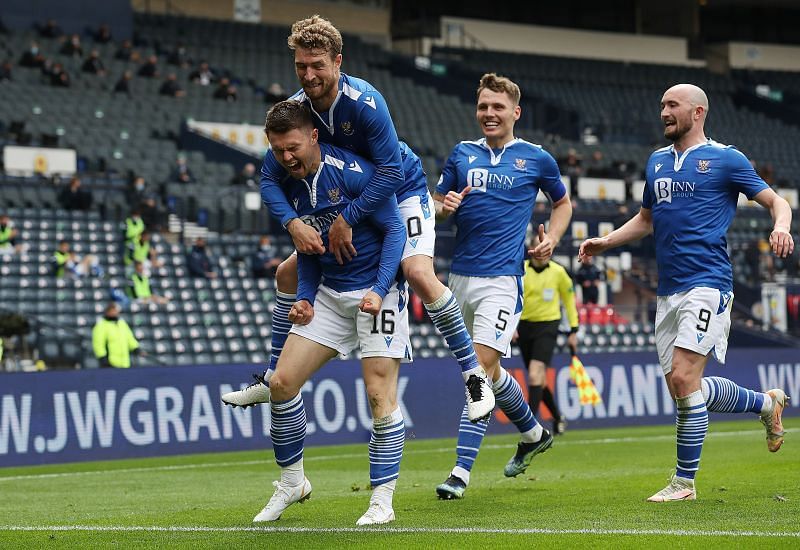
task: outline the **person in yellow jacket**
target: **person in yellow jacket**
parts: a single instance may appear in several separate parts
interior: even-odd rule
[[[145,225],[139,209],[135,208],[131,212],[130,216],[124,220],[124,238],[126,246],[131,243],[136,241],[138,238],[145,230]]]
[[[523,282],[523,308],[518,326],[518,343],[525,366],[528,371],[529,393],[529,406],[536,415],[540,404],[543,399],[554,417],[553,434],[562,434],[566,427],[566,421],[558,408],[552,393],[546,385],[546,368],[550,366],[556,342],[560,322],[562,315],[560,304],[564,304],[571,329],[567,342],[573,351],[577,348],[578,313],[572,280],[564,267],[552,260],[544,262],[531,258],[526,266]],[[539,239],[535,235],[531,248],[535,248]]]
[[[100,367],[130,368],[131,364],[130,353],[140,353],[139,343],[134,336],[129,326],[124,320],[119,318],[120,306],[115,303],[110,303],[105,310],[104,317],[97,322],[93,328],[92,337],[94,354],[100,362]]]

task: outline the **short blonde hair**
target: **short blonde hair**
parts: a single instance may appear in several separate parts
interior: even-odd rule
[[[341,34],[330,21],[318,15],[314,15],[309,18],[297,21],[292,25],[291,32],[287,41],[290,49],[295,50],[299,48],[311,50],[321,50],[329,53],[332,59],[342,52],[343,43]]]
[[[507,77],[499,76],[494,73],[486,73],[481,77],[477,93],[478,97],[484,89],[488,89],[494,92],[501,93],[506,93],[513,101],[515,105],[519,105],[521,98],[521,92],[519,86]]]

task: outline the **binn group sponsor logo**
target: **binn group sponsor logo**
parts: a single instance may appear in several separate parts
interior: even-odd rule
[[[468,170],[466,179],[467,185],[478,191],[486,192],[488,189],[509,190],[512,188],[515,177],[501,174],[497,174],[483,168],[476,168]]]
[[[654,190],[658,204],[663,202],[672,203],[674,199],[693,198],[695,190],[695,183],[687,181],[675,181],[670,178],[666,177],[664,178],[659,178],[654,181]]]

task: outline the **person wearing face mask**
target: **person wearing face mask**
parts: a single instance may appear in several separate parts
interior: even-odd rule
[[[190,277],[213,279],[217,276],[210,258],[206,250],[206,241],[202,238],[197,238],[193,247],[187,256],[187,266]]]
[[[145,355],[140,349],[139,344],[125,320],[119,317],[121,309],[119,305],[113,302],[106,306],[103,317],[94,325],[92,332],[92,341],[95,357],[99,360],[101,368],[130,368],[131,364],[130,353]]]
[[[251,270],[254,278],[274,278],[276,270],[281,261],[276,255],[269,236],[264,235],[260,238],[258,247],[251,257]]]

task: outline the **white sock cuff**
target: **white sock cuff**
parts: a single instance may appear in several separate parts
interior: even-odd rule
[[[511,375],[500,365],[500,375],[497,380],[492,382],[492,388],[495,393],[505,384],[507,379]]]
[[[380,430],[396,424],[403,421],[403,417],[401,409],[398,406],[390,415],[377,419],[373,419],[373,426],[374,430]]]
[[[467,470],[460,466],[455,466],[451,472],[451,475],[455,476],[459,478],[468,486],[470,479],[470,471]]]
[[[276,290],[276,298],[285,300],[289,300],[293,301],[296,300],[296,293],[285,293],[278,290]]]
[[[705,379],[707,378],[703,378],[702,380],[701,378],[701,390],[703,397],[704,401],[708,401],[710,394],[710,387],[709,382]]]
[[[452,296],[452,292],[449,288],[445,287],[444,293],[437,299],[433,302],[429,304],[424,304],[425,308],[429,310],[434,309],[439,309],[445,305],[449,301]]]
[[[676,398],[676,404],[679,409],[685,409],[697,406],[706,403],[701,390],[698,390],[686,396]]]

